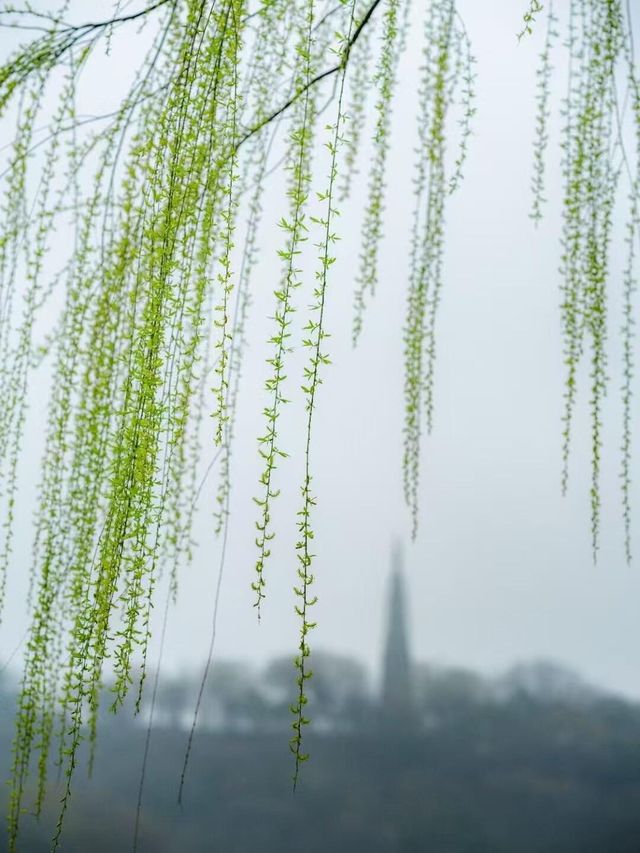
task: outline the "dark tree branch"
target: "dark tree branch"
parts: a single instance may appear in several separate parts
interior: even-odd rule
[[[116,17],[111,19],[99,22],[90,22],[76,26],[68,27],[73,30],[91,30],[109,27],[115,24],[130,22],[142,17],[169,3],[175,4],[177,0],[157,0],[157,2],[137,12],[128,15]]]
[[[46,20],[53,24],[63,26],[63,31],[70,31],[75,32],[106,28],[116,24],[130,22],[142,17],[169,3],[175,4],[177,0],[157,0],[153,4],[136,12],[121,16],[117,16],[107,20],[96,22],[88,22],[83,24],[75,25],[55,16],[29,9],[8,9],[0,10],[0,15],[25,15]],[[38,27],[26,25],[8,24],[0,24],[0,26],[24,29],[40,29],[50,32],[43,27]]]
[[[236,149],[267,125],[285,112],[308,90],[323,80],[335,74],[346,67],[352,48],[372,17],[381,0],[373,0],[367,11],[349,40],[343,52],[340,62],[320,73],[293,94],[284,104],[245,133],[237,143]]]

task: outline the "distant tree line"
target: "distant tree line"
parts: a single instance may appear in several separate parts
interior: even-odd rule
[[[603,692],[587,683],[572,670],[552,662],[536,661],[516,665],[498,677],[489,678],[465,668],[419,663],[411,667],[411,719],[416,730],[427,730],[440,725],[452,714],[464,715],[486,706],[517,702],[574,706],[587,706],[604,697]],[[288,709],[293,700],[290,677],[291,659],[283,655],[273,660],[260,670],[240,661],[222,660],[215,663],[207,686],[200,722],[202,729],[241,732],[281,730],[289,725]],[[308,690],[318,731],[358,732],[390,723],[384,707],[385,699],[363,665],[350,657],[319,651],[316,656]],[[154,714],[154,723],[161,727],[182,728],[190,722],[198,681],[196,675],[165,675],[160,683]],[[142,721],[148,720],[151,708],[149,699],[142,709]],[[408,718],[404,716],[402,722],[405,727]]]

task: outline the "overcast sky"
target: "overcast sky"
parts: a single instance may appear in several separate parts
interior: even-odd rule
[[[584,428],[576,432],[569,496],[560,495],[562,379],[558,264],[561,191],[558,158],[557,120],[553,123],[548,218],[536,231],[528,218],[536,67],[543,31],[517,45],[516,36],[525,0],[458,0],[477,59],[478,110],[464,185],[450,202],[447,218],[445,280],[438,330],[435,429],[424,445],[420,528],[415,543],[409,542],[409,517],[402,498],[401,467],[403,411],[402,327],[404,322],[415,113],[417,21],[401,71],[389,172],[388,212],[379,291],[368,311],[359,349],[351,350],[350,332],[362,189],[343,211],[338,263],[333,267],[327,320],[332,361],[319,395],[315,441],[317,629],[311,641],[315,647],[350,654],[377,668],[383,635],[383,611],[392,542],[396,536],[405,543],[411,641],[415,658],[472,667],[491,673],[523,659],[549,657],[574,667],[597,684],[640,698],[640,526],[634,524],[635,565],[625,565],[618,479],[621,419],[618,399],[621,241],[615,243],[611,282],[611,388],[606,410],[602,542],[598,565],[592,565],[589,526],[589,435]],[[256,438],[260,423],[269,294],[277,280],[279,235],[272,216],[261,231],[262,259],[255,278],[256,297],[240,407],[228,554],[223,581],[216,654],[263,661],[273,654],[294,652],[297,640],[291,588],[295,578],[295,515],[299,501],[300,463],[294,458],[278,470],[283,492],[274,510],[280,532],[268,570],[267,597],[260,626],[252,602],[254,495],[258,471]],[[196,536],[200,544],[193,565],[182,572],[179,604],[171,613],[165,656],[166,669],[195,668],[207,648],[220,545],[211,534],[215,479],[204,490]],[[0,633],[0,650],[10,651],[23,629],[18,583],[12,583],[14,600]],[[298,420],[291,405],[285,433],[294,451]],[[274,207],[279,207],[283,181],[275,175],[268,188]],[[560,68],[553,84],[556,118],[565,81]],[[95,76],[94,85],[107,86],[107,76]],[[634,506],[640,507],[640,490],[633,486]],[[135,38],[127,50],[133,64]],[[214,450],[206,448],[202,468]],[[578,412],[588,414],[583,398]]]

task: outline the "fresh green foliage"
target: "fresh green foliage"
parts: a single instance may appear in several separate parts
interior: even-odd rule
[[[313,37],[314,17],[314,2],[310,0],[304,12],[300,40],[296,46],[297,62],[297,75],[293,89],[303,93],[294,105],[294,119],[287,158],[290,180],[288,191],[290,209],[289,218],[283,217],[279,224],[286,237],[286,245],[279,252],[284,264],[283,280],[274,293],[276,304],[274,315],[275,331],[269,342],[275,348],[269,362],[274,372],[266,381],[266,390],[270,396],[270,405],[264,409],[265,433],[259,438],[260,454],[265,464],[260,480],[263,491],[261,497],[253,498],[259,508],[260,518],[256,523],[258,555],[256,566],[256,579],[253,584],[259,616],[265,587],[264,566],[270,554],[270,543],[274,536],[271,525],[271,502],[280,492],[271,486],[277,459],[286,457],[287,453],[277,445],[278,421],[281,405],[287,401],[282,394],[286,354],[290,351],[292,313],[295,309],[292,303],[294,291],[301,286],[301,271],[298,265],[303,243],[307,240],[306,209],[312,175],[310,162],[315,121],[317,116],[316,90],[310,85],[314,75]]]
[[[0,424],[0,475],[4,533],[0,554],[0,594],[12,553],[12,536],[30,377],[35,369],[48,372],[50,382],[31,569],[30,619],[14,741],[9,824],[9,849],[16,850],[20,819],[36,764],[36,813],[43,807],[51,761],[57,761],[65,785],[52,849],[58,848],[82,744],[87,742],[92,760],[101,706],[120,709],[131,692],[140,710],[158,579],[165,571],[175,596],[179,570],[191,553],[191,524],[201,487],[198,466],[202,438],[217,449],[218,473],[215,528],[226,537],[232,481],[233,439],[261,219],[277,205],[264,203],[266,177],[280,162],[287,178],[286,213],[281,219],[280,280],[272,286],[274,306],[258,450],[262,468],[256,498],[257,553],[253,589],[259,617],[265,594],[281,467],[289,453],[281,439],[280,421],[290,397],[305,416],[294,588],[300,633],[292,689],[294,785],[307,754],[302,743],[307,714],[315,559],[313,552],[313,434],[322,381],[329,364],[326,321],[338,232],[338,201],[351,193],[366,138],[366,97],[372,86],[376,94],[373,146],[355,302],[354,338],[361,332],[364,302],[375,290],[382,233],[392,102],[410,14],[409,0],[342,0],[333,6],[319,0],[221,0],[162,0],[134,8],[118,2],[104,19],[74,24],[74,4],[66,0],[56,12],[39,12],[30,5],[0,7],[0,25],[24,40],[0,70],[0,118],[16,127],[3,183],[0,231],[0,385],[4,400]],[[415,219],[407,328],[408,498],[416,521],[421,404],[432,418],[435,316],[441,283],[444,197],[459,184],[473,112],[471,56],[453,0],[436,0],[425,9],[425,68],[420,100]],[[143,27],[151,42],[129,89],[112,112],[86,117],[78,114],[79,82],[99,52],[114,53],[120,30]],[[458,96],[460,151],[445,171],[446,125]],[[304,360],[301,377],[290,376],[294,349]],[[72,235],[66,252],[55,242],[58,231]],[[314,174],[315,157],[322,161],[322,178]]]
[[[532,178],[532,190],[533,196],[531,218],[537,225],[543,217],[545,177],[545,159],[549,140],[548,131],[550,87],[552,73],[551,58],[551,53],[554,41],[557,36],[557,19],[553,11],[553,4],[549,3],[549,8],[547,29],[544,47],[540,59],[540,65],[537,71],[536,113],[536,125],[535,129],[536,141],[534,149],[534,166]]]
[[[543,11],[544,7],[540,0],[530,0],[530,2],[527,10],[523,16],[523,29],[518,34],[518,40],[522,39],[526,35],[530,35],[533,31],[533,26],[536,20],[536,16]]]
[[[342,111],[345,88],[348,53],[355,24],[356,0],[343,0],[350,10],[347,33],[340,37],[340,44],[336,52],[340,62],[340,82],[337,98],[335,123],[326,127],[331,137],[326,144],[330,157],[328,184],[326,191],[318,193],[318,200],[325,208],[322,215],[312,220],[321,230],[321,238],[317,246],[319,253],[319,266],[316,272],[316,284],[307,322],[304,327],[303,345],[309,352],[302,388],[305,397],[306,419],[304,477],[301,487],[302,505],[298,513],[299,540],[296,545],[299,564],[298,571],[299,583],[293,588],[298,600],[295,609],[300,621],[300,639],[295,664],[297,671],[297,697],[291,708],[294,717],[291,747],[295,757],[294,787],[297,783],[301,763],[309,757],[302,749],[302,728],[310,722],[304,712],[308,700],[305,688],[306,681],[313,676],[308,664],[310,649],[307,637],[316,624],[309,619],[309,611],[318,600],[310,591],[314,578],[310,570],[314,556],[311,551],[313,537],[312,510],[316,502],[312,492],[311,454],[312,432],[317,392],[322,381],[320,373],[323,367],[329,364],[329,358],[323,350],[323,341],[329,336],[324,327],[324,318],[330,267],[336,260],[330,253],[337,237],[333,230],[335,218],[340,215],[334,204],[338,171],[338,154],[342,139],[342,129],[345,117]]]
[[[355,307],[353,329],[353,344],[357,344],[362,328],[366,294],[374,295],[378,274],[378,253],[383,230],[385,176],[391,123],[390,111],[396,82],[398,62],[402,51],[405,34],[398,19],[400,6],[399,0],[386,0],[384,19],[383,46],[374,79],[378,92],[378,98],[375,106],[376,118],[374,141],[375,148],[369,183],[369,195],[363,228],[361,264],[355,296]]]
[[[640,123],[638,92],[629,9],[621,0],[572,0],[569,6],[568,35],[564,49],[568,55],[569,73],[568,93],[563,108],[563,156],[564,194],[562,248],[562,321],[565,361],[565,396],[563,420],[563,456],[562,487],[565,492],[568,484],[570,446],[581,364],[588,361],[591,434],[591,535],[594,560],[599,548],[601,499],[600,481],[603,440],[603,402],[607,389],[608,292],[611,286],[609,273],[614,209],[623,180],[630,190],[627,229],[628,258],[623,278],[623,381],[622,394],[623,426],[621,472],[626,558],[631,559],[630,533],[631,385],[633,374],[633,296],[635,289],[635,260],[638,231],[638,183]],[[539,73],[533,188],[533,219],[538,222],[542,216],[551,55],[559,22],[550,4],[547,35]],[[627,123],[636,139],[633,154],[626,150]],[[619,92],[623,86],[625,94],[621,102]]]
[[[474,112],[473,61],[464,27],[458,17],[454,0],[444,0],[431,4],[425,20],[424,61],[419,96],[419,147],[416,153],[415,204],[411,246],[409,293],[405,331],[405,428],[403,466],[405,497],[411,512],[414,537],[418,526],[418,498],[421,439],[424,425],[428,431],[432,428],[435,360],[435,336],[437,312],[441,294],[444,245],[444,224],[446,200],[459,184],[466,155],[471,121]],[[459,98],[458,137],[458,154],[447,170],[447,145],[456,99]]]

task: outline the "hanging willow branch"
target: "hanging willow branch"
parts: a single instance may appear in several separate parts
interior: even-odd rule
[[[281,219],[280,279],[273,283],[273,320],[258,451],[263,466],[256,501],[257,554],[253,589],[259,614],[264,600],[281,471],[289,451],[282,446],[279,424],[289,397],[305,414],[303,465],[294,587],[300,628],[292,706],[295,780],[307,755],[302,744],[307,715],[313,571],[313,433],[328,356],[326,318],[337,239],[338,201],[351,191],[361,149],[367,147],[366,94],[373,84],[376,106],[354,329],[362,330],[361,310],[379,278],[377,256],[382,230],[392,102],[409,19],[409,0],[259,0],[163,0],[89,22],[73,23],[74,4],[68,0],[55,12],[38,12],[29,6],[0,8],[0,26],[26,39],[0,68],[0,119],[15,123],[13,146],[6,156],[0,226],[0,497],[3,503],[0,593],[12,554],[12,532],[29,386],[33,370],[47,370],[50,382],[31,569],[31,617],[16,722],[9,815],[9,848],[16,851],[20,819],[35,763],[35,812],[42,810],[52,760],[59,764],[64,790],[52,848],[58,848],[82,743],[88,742],[92,758],[102,704],[116,711],[124,704],[140,667],[134,693],[140,706],[159,574],[168,571],[172,592],[188,552],[197,490],[200,437],[220,446],[216,528],[226,530],[232,475],[232,442],[261,218],[275,207],[263,197],[272,150],[282,146],[288,211]],[[431,426],[435,315],[440,296],[445,196],[459,184],[473,109],[471,55],[453,0],[433,0],[425,14],[425,65],[420,96],[415,213],[406,334],[407,423],[405,457],[406,494],[416,523],[420,420]],[[101,115],[79,115],[77,85],[98,51],[116,52],[118,32],[145,27],[152,44],[116,109]],[[325,139],[328,178],[314,175],[321,114],[332,110]],[[302,377],[288,376],[296,347],[307,357]],[[446,165],[445,144],[457,127],[459,151]],[[64,258],[57,233],[72,235]],[[304,271],[317,249],[315,278]]]
[[[435,365],[435,335],[437,311],[441,296],[444,243],[444,223],[446,200],[459,184],[466,155],[471,120],[474,114],[473,61],[466,33],[457,15],[454,0],[431,5],[425,21],[425,42],[423,72],[419,93],[419,146],[416,153],[415,202],[411,249],[409,292],[405,330],[405,431],[403,465],[405,497],[412,514],[413,536],[417,533],[419,501],[418,497],[421,438],[423,429],[431,430],[433,419],[433,388]],[[459,149],[447,171],[447,146],[453,109],[458,95],[460,107],[458,122]]]
[[[607,342],[610,335],[609,305],[611,288],[615,286],[610,274],[613,216],[621,185],[626,183],[629,200],[626,229],[628,253],[622,284],[623,315],[621,325],[623,353],[622,409],[623,413],[621,475],[626,557],[631,560],[630,528],[631,512],[630,492],[631,432],[631,382],[633,375],[635,260],[640,229],[638,210],[640,131],[639,89],[633,47],[630,7],[619,0],[571,0],[568,11],[568,35],[563,47],[568,55],[569,84],[563,109],[564,125],[562,142],[564,187],[562,246],[562,321],[565,369],[562,488],[564,493],[568,487],[570,450],[580,374],[585,362],[588,371],[591,444],[591,539],[594,561],[599,550],[601,505],[600,482],[603,441],[603,402],[608,388],[608,361]],[[560,20],[549,2],[547,35],[538,74],[538,101],[534,162],[532,218],[537,222],[542,217],[551,63]],[[627,151],[629,134],[636,138],[631,151]]]

